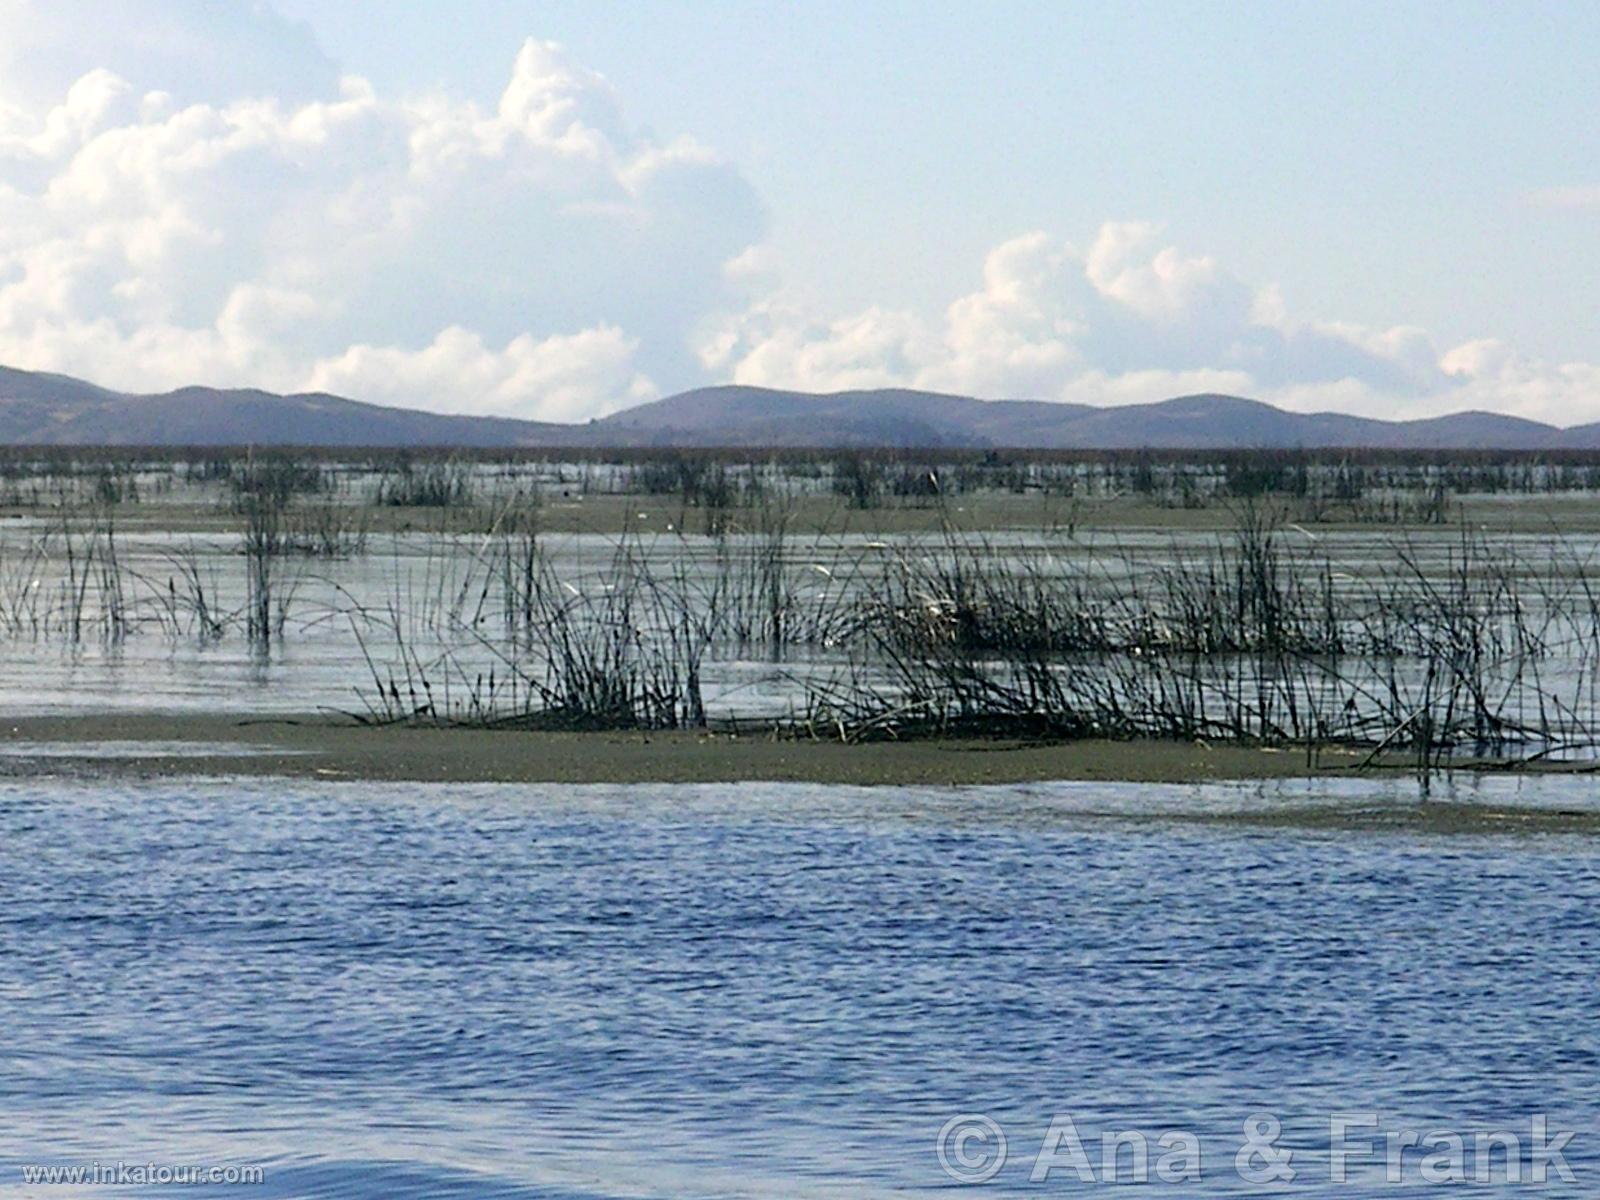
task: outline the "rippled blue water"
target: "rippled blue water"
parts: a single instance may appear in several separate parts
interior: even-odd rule
[[[1580,1196],[1600,1193],[1600,995],[1600,848],[1584,837],[1451,836],[1221,827],[1095,813],[1303,802],[1334,791],[1328,784],[1143,787],[1077,784],[959,791],[782,786],[690,787],[331,786],[278,781],[144,784],[50,778],[0,783],[0,1031],[0,1186],[20,1193],[23,1163],[263,1164],[266,1183],[183,1195],[612,1197],[917,1195],[961,1189],[941,1169],[934,1141],[951,1116],[983,1113],[1007,1133],[1010,1159],[984,1194],[1038,1195],[1089,1188],[1064,1169],[1036,1186],[1027,1177],[1052,1115],[1069,1114],[1102,1180],[1101,1132],[1194,1130],[1204,1145],[1201,1181],[1153,1188],[1157,1194],[1386,1196],[1382,1163],[1354,1163],[1352,1184],[1328,1183],[1328,1114],[1372,1110],[1387,1130],[1521,1130],[1537,1112],[1576,1136],[1566,1150]],[[1233,1169],[1246,1118],[1272,1113],[1299,1175],[1277,1190],[1247,1187]],[[1484,783],[1490,799],[1591,804],[1571,783]],[[1341,786],[1340,802],[1367,803],[1396,784]],[[34,1195],[116,1194],[51,1186]]]

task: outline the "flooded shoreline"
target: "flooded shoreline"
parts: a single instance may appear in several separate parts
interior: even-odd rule
[[[0,718],[0,773],[37,760],[55,765],[115,762],[119,770],[168,775],[240,774],[430,782],[535,782],[604,783],[783,781],[873,785],[968,784],[1066,779],[1097,779],[1164,782],[1285,777],[1352,770],[1369,756],[1353,750],[1321,753],[1319,766],[1308,766],[1305,754],[1266,748],[1167,741],[1048,741],[972,738],[855,744],[774,735],[757,729],[741,734],[697,730],[603,731],[496,730],[426,726],[369,727],[319,714],[87,714]]]
[[[5,771],[122,768],[152,776],[259,775],[452,782],[804,781],[896,785],[1108,779],[1154,782],[1391,772],[1422,776],[1472,770],[1584,772],[1600,747],[1600,591],[1594,585],[1595,470],[1526,463],[1314,461],[1296,456],[1210,461],[919,463],[856,458],[734,463],[688,457],[627,464],[399,461],[385,467],[278,456],[172,462],[164,474],[66,462],[14,463],[13,498],[29,515],[0,530],[0,635],[9,661],[0,689]],[[578,507],[624,532],[558,532]]]
[[[318,714],[245,716],[83,714],[0,719],[0,779],[57,777],[168,780],[235,778],[342,783],[585,785],[812,784],[882,789],[887,795],[906,788],[1095,783],[1116,787],[1231,784],[1326,786],[1365,792],[1365,803],[1307,801],[1236,811],[1172,811],[1155,802],[1092,815],[1119,820],[1161,819],[1207,825],[1411,831],[1421,833],[1600,833],[1600,807],[1591,811],[1574,785],[1594,770],[1588,763],[1541,762],[1513,771],[1486,764],[1461,763],[1424,793],[1404,755],[1378,756],[1356,748],[1322,748],[1314,755],[1268,747],[1170,741],[1049,741],[967,738],[850,744],[751,732],[663,731],[587,732],[360,726]],[[1492,790],[1540,779],[1563,791],[1572,803],[1528,808],[1499,802]]]

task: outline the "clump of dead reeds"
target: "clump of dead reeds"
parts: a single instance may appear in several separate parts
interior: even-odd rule
[[[409,454],[401,453],[380,478],[374,494],[374,501],[378,506],[445,509],[470,506],[474,499],[473,474],[470,464],[455,458],[418,461]]]

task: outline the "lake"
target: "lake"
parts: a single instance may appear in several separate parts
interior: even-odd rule
[[[1126,1179],[1141,1137],[1158,1195],[1387,1196],[1385,1138],[1444,1131],[1463,1137],[1470,1176],[1477,1133],[1516,1132],[1527,1181],[1535,1120],[1570,1134],[1553,1191],[1590,1196],[1600,1184],[1600,992],[1600,842],[1583,836],[1449,835],[1202,823],[1194,814],[1418,802],[1413,784],[1382,780],[1187,785],[1055,784],[966,789],[733,786],[406,786],[266,780],[130,782],[52,773],[0,782],[1,954],[0,1180],[20,1187],[24,1167],[123,1163],[261,1167],[255,1186],[42,1185],[30,1195],[489,1196],[533,1198],[950,1195],[992,1169],[985,1196],[1087,1191],[1108,1181],[1101,1134],[1126,1135],[1114,1173]],[[1457,778],[1430,801],[1593,810],[1595,789],[1581,778]],[[1335,1113],[1373,1114],[1347,1138],[1376,1145],[1334,1184],[1330,1120]],[[1192,1174],[1163,1185],[1156,1172],[1168,1133],[1191,1133],[1201,1150]],[[1424,1145],[1401,1155],[1401,1185],[1424,1186]],[[1522,1194],[1497,1156],[1481,1195]],[[1254,1186],[1240,1172],[1278,1166],[1295,1176]],[[1269,1155],[1239,1160],[1250,1122]],[[1070,1128],[1091,1164],[1087,1181],[1072,1166]],[[1049,1179],[1029,1182],[1048,1143]]]

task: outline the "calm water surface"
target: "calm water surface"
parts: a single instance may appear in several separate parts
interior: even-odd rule
[[[22,1187],[23,1163],[263,1164],[266,1183],[183,1195],[609,1197],[1031,1195],[1091,1190],[1063,1167],[1043,1186],[1027,1180],[1052,1115],[1070,1115],[1102,1182],[1102,1132],[1192,1130],[1203,1144],[1201,1180],[1146,1189],[1170,1195],[1388,1196],[1381,1163],[1353,1163],[1350,1184],[1328,1182],[1328,1114],[1370,1110],[1388,1130],[1522,1131],[1537,1113],[1575,1136],[1565,1152],[1578,1181],[1561,1194],[1600,1195],[1600,851],[1585,836],[1437,836],[1202,825],[1130,813],[1392,799],[1399,783],[1151,786],[1077,784],[966,790],[851,789],[768,785],[684,787],[383,786],[231,781],[133,784],[46,776],[0,783],[0,956],[0,1191],[53,1196],[117,1194],[118,1188]],[[941,1167],[934,1143],[948,1120],[980,1113],[1006,1132],[1010,1158],[984,1192],[958,1186]],[[1246,1119],[1271,1113],[1298,1174],[1291,1185],[1250,1187],[1234,1171]],[[1460,798],[1592,808],[1590,783],[1500,780],[1462,787]],[[1473,1194],[1516,1195],[1532,1189],[1497,1183]],[[1412,1157],[1403,1183],[1427,1189]]]
[[[0,673],[0,714],[368,711],[373,695],[373,673],[406,681],[408,663],[422,663],[443,705],[467,699],[474,678],[505,670],[507,654],[536,676],[535,661],[506,641],[504,588],[493,562],[494,542],[482,536],[406,533],[373,537],[370,553],[336,560],[283,559],[275,588],[287,614],[282,635],[267,649],[252,646],[240,628],[247,601],[246,566],[237,535],[198,536],[146,530],[118,533],[118,559],[126,573],[123,598],[133,629],[123,641],[99,636],[103,597],[92,587],[84,595],[87,634],[74,643],[58,627],[68,562],[58,545],[44,557],[30,557],[23,548],[54,524],[41,517],[0,528],[0,649],[12,670]],[[1132,530],[1074,539],[1043,530],[994,530],[981,535],[991,559],[1116,590],[1185,562],[1206,562],[1230,535],[1208,530]],[[706,702],[713,715],[770,718],[805,707],[807,685],[823,686],[864,662],[859,644],[799,641],[774,659],[760,644],[717,643],[709,647],[701,674]],[[939,553],[939,540],[927,535],[847,534],[793,538],[786,551],[791,634],[874,589],[899,559],[922,561]],[[576,595],[594,599],[615,581],[619,537],[553,533],[539,543],[553,571]],[[1338,582],[1360,604],[1371,600],[1363,579],[1379,567],[1392,567],[1399,542],[1391,529],[1330,529],[1314,535]],[[1566,645],[1566,634],[1550,627],[1533,705],[1547,692],[1586,712],[1600,706],[1600,688],[1585,646]],[[630,550],[665,579],[680,571],[704,589],[715,579],[716,542],[644,530]],[[227,634],[214,639],[170,632],[158,618],[170,596],[187,595],[182,565],[190,562]],[[1407,534],[1402,545],[1444,587],[1462,531],[1445,528]],[[1549,539],[1541,534],[1496,536],[1498,550],[1525,568],[1548,560]],[[1600,540],[1575,533],[1563,543],[1573,562],[1600,561]],[[761,540],[735,534],[727,542],[738,556]],[[1504,683],[1514,682],[1524,664],[1507,661]],[[1392,663],[1384,659],[1373,679],[1378,693]],[[1534,586],[1525,602],[1540,602]]]

